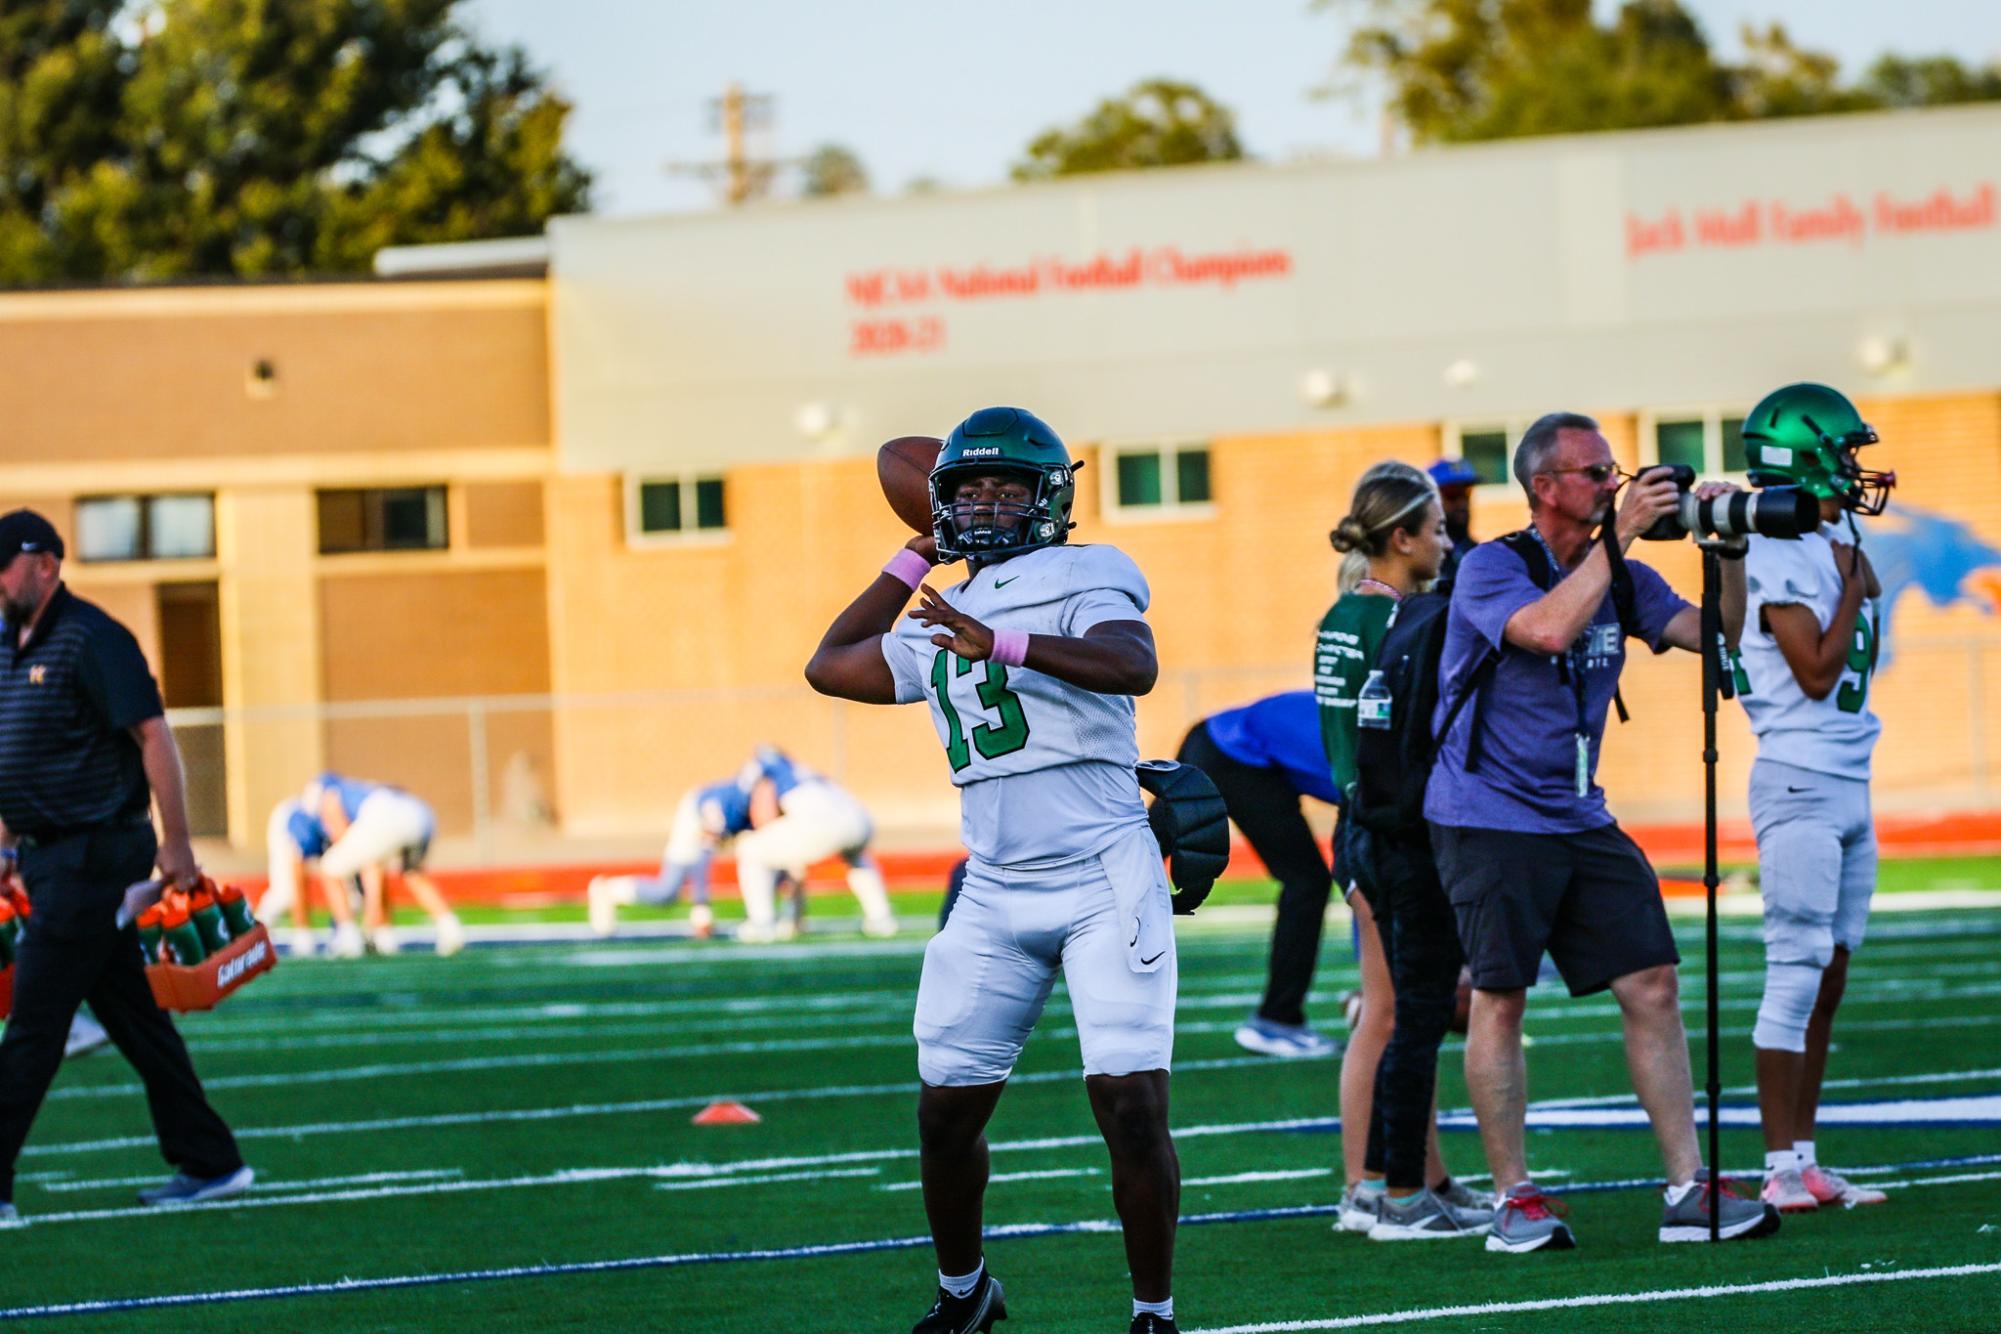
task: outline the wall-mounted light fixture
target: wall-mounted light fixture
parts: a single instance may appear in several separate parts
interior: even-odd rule
[[[1447,365],[1442,372],[1442,378],[1449,387],[1456,389],[1462,389],[1471,385],[1481,377],[1482,370],[1479,364],[1468,358],[1460,358]]]
[[[831,435],[840,424],[841,416],[839,410],[822,401],[815,400],[802,404],[795,410],[793,421],[796,430],[808,440],[821,441]]]
[[[1303,372],[1298,380],[1297,391],[1301,400],[1307,405],[1318,408],[1336,407],[1348,399],[1350,391],[1348,384],[1342,376],[1329,370],[1316,368]]]
[[[1864,337],[1857,343],[1856,356],[1858,364],[1867,374],[1881,376],[1908,367],[1910,358],[1908,345],[1903,338],[1892,335],[1873,334]]]

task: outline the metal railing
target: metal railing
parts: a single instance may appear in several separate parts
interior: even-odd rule
[[[566,849],[657,844],[683,791],[733,774],[758,743],[773,742],[852,789],[869,804],[886,839],[937,842],[955,835],[958,803],[923,709],[892,710],[826,699],[799,684],[729,688],[382,700],[169,712],[188,758],[196,828],[247,852],[260,848],[270,806],[322,768],[399,784],[430,800],[453,855],[485,864],[559,855]],[[2001,634],[1907,638],[1871,687],[1871,701],[1886,723],[1876,762],[1875,797],[1879,810],[1985,810],[1995,805],[1991,694],[2001,690]],[[1634,723],[1609,728],[1600,775],[1620,816],[1632,823],[1700,818],[1700,732],[1696,664],[1691,654],[1633,656],[1623,682]],[[1138,707],[1142,753],[1171,756],[1191,724],[1221,709],[1308,684],[1302,663],[1168,672]],[[1739,709],[1725,705],[1722,780],[1727,814],[1741,815],[1743,786],[1755,749]]]

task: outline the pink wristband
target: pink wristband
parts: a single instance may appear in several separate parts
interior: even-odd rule
[[[1015,666],[1024,664],[1030,635],[1026,631],[1012,628],[996,628],[993,632],[993,644],[990,653],[990,660],[1005,666]]]
[[[913,591],[918,589],[931,570],[932,564],[916,552],[902,547],[882,568],[882,572],[900,581]]]

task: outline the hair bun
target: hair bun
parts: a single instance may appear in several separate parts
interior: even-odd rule
[[[1342,518],[1330,534],[1330,541],[1335,550],[1345,553],[1365,548],[1368,540],[1368,532],[1359,519],[1351,514]]]

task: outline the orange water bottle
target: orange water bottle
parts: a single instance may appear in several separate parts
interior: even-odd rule
[[[156,903],[141,913],[137,919],[137,926],[142,946],[142,952],[145,962],[149,965],[159,960],[161,944],[164,938],[161,904]]]
[[[215,891],[215,897],[231,939],[238,939],[250,932],[256,925],[254,915],[242,890],[233,883],[224,883]]]
[[[199,930],[190,919],[187,897],[177,892],[172,892],[161,901],[163,935],[174,956],[174,962],[182,966],[192,966],[200,963],[206,956]]]
[[[0,898],[0,969],[12,965],[15,953],[15,944],[20,932],[20,923],[9,899]]]
[[[216,902],[210,883],[205,878],[189,897],[190,917],[198,931],[205,954],[218,952],[228,944],[229,936],[221,911]]]

